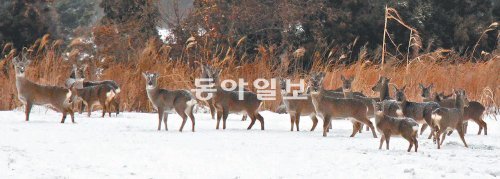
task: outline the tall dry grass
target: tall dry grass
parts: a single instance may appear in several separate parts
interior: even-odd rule
[[[312,71],[323,71],[327,72],[325,87],[330,90],[341,86],[340,75],[351,76],[355,77],[353,88],[370,96],[377,96],[371,90],[372,85],[376,82],[381,75],[392,78],[391,82],[398,86],[407,85],[407,95],[412,100],[420,102],[418,84],[422,83],[427,84],[434,83],[434,91],[450,93],[453,88],[464,88],[472,100],[480,101],[486,105],[493,106],[500,104],[500,81],[499,76],[500,60],[497,56],[485,62],[480,63],[464,62],[457,62],[453,60],[439,60],[444,58],[441,53],[422,54],[416,59],[407,64],[385,63],[383,68],[377,64],[373,64],[367,59],[361,59],[358,63],[348,66],[340,66],[324,62],[320,59],[314,59]],[[122,110],[127,111],[153,111],[152,107],[148,101],[145,90],[145,82],[140,73],[147,71],[154,71],[160,74],[159,84],[162,88],[175,89],[194,89],[194,79],[200,75],[201,70],[187,61],[176,59],[171,59],[168,54],[169,46],[149,41],[144,49],[131,56],[131,60],[119,63],[109,62],[99,62],[94,65],[105,68],[99,80],[109,79],[117,81],[121,86],[122,91],[120,95]],[[250,82],[259,78],[267,78],[286,77],[294,79],[307,78],[307,74],[297,70],[288,75],[289,62],[288,58],[276,58],[272,48],[260,47],[258,56],[251,62],[240,63],[232,54],[231,49],[221,50],[225,54],[224,58],[208,54],[199,61],[223,68],[222,79],[233,79],[242,78],[249,82],[249,90],[255,90]],[[64,58],[61,54],[68,50],[60,50],[61,41],[52,41],[45,37],[31,46],[29,56],[33,61],[27,71],[27,78],[41,84],[63,86],[64,82],[69,75],[73,60]],[[2,85],[0,93],[0,110],[10,110],[22,105],[18,99],[15,84],[15,75],[11,61],[16,53],[16,49],[11,49],[7,56],[0,62],[0,81]],[[281,103],[279,93],[277,100],[264,102],[263,108],[273,110]]]

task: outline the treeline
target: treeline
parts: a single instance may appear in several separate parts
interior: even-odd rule
[[[409,44],[410,30],[395,19],[387,21],[388,43],[385,53],[391,54],[395,59],[405,59],[408,45],[412,45],[412,54],[432,52],[437,49],[450,49],[458,55],[479,57],[482,53],[493,53],[499,43],[499,28],[490,24],[500,21],[500,3],[494,0],[424,0],[420,1],[404,0],[375,0],[371,1],[351,0],[198,0],[191,1],[169,0],[61,0],[57,1],[45,0],[14,0],[0,2],[0,42],[2,46],[9,44],[18,49],[32,44],[45,34],[50,34],[52,39],[63,39],[67,47],[75,39],[88,39],[84,42],[96,45],[86,53],[98,55],[90,57],[111,59],[115,61],[128,61],[130,53],[144,49],[148,40],[155,39],[156,43],[167,42],[170,47],[169,54],[173,59],[188,58],[200,58],[206,56],[216,56],[230,50],[234,58],[250,61],[259,53],[259,46],[274,49],[274,54],[294,53],[299,48],[305,67],[314,59],[330,60],[335,59],[343,59],[342,63],[354,63],[362,54],[364,59],[380,59],[384,32],[386,6],[396,9],[404,24],[415,29],[419,39]],[[167,28],[169,33],[165,39],[159,39],[157,28]],[[196,40],[190,45],[186,43],[193,36]],[[195,48],[203,47],[203,51]]]

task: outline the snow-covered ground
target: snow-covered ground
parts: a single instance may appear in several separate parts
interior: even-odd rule
[[[211,120],[209,114],[196,114],[196,132],[190,132],[191,124],[188,119],[183,133],[179,133],[180,119],[176,114],[169,115],[169,131],[157,131],[157,115],[149,113],[124,113],[112,118],[100,118],[97,111],[89,118],[83,115],[76,115],[77,124],[72,124],[69,119],[64,125],[59,123],[61,114],[41,109],[32,112],[30,121],[25,123],[23,111],[8,111],[0,112],[0,178],[240,178],[379,178],[491,178],[500,177],[500,123],[491,119],[486,119],[489,129],[489,136],[475,134],[478,128],[476,124],[471,123],[466,138],[470,148],[465,148],[456,133],[447,138],[442,149],[438,151],[434,144],[423,136],[419,137],[419,152],[405,152],[409,144],[399,136],[391,139],[391,150],[378,150],[379,139],[373,139],[370,132],[364,132],[350,139],[351,124],[348,120],[333,121],[333,129],[326,138],[321,137],[321,121],[315,132],[308,132],[312,121],[307,117],[301,118],[301,132],[289,132],[290,122],[287,114],[278,114],[270,112],[262,112],[265,119],[266,131],[260,131],[258,121],[252,130],[245,130],[250,121],[241,121],[240,115],[229,115],[227,130],[215,130],[215,120]]]

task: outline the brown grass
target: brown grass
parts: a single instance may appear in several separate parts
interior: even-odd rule
[[[383,68],[364,59],[353,65],[345,67],[322,63],[320,59],[315,60],[312,71],[328,71],[325,87],[329,89],[337,88],[341,85],[340,74],[356,77],[353,86],[355,90],[362,91],[369,96],[375,96],[370,87],[377,81],[379,76],[383,75],[392,78],[391,82],[398,86],[407,85],[407,94],[411,100],[421,101],[418,96],[418,83],[430,84],[434,83],[435,91],[450,93],[453,88],[462,88],[466,90],[470,98],[491,106],[500,104],[500,81],[498,73],[500,66],[500,60],[497,56],[486,62],[480,63],[464,62],[460,63],[443,61],[442,53],[435,52],[433,53],[420,55],[417,59],[410,62],[407,67],[397,64],[386,63]],[[147,100],[144,83],[141,73],[145,71],[155,71],[162,75],[158,82],[162,88],[175,89],[192,89],[194,85],[193,80],[199,76],[201,70],[197,67],[193,68],[183,60],[173,60],[168,56],[170,47],[150,40],[143,51],[138,52],[132,56],[130,61],[118,63],[108,62],[102,62],[95,65],[104,69],[101,79],[111,79],[116,81],[121,85],[122,91],[120,95],[123,111],[151,111],[152,107]],[[282,77],[288,66],[278,63],[284,59],[274,58],[272,48],[260,47],[258,57],[250,63],[238,63],[229,50],[220,54],[227,54],[223,59],[215,55],[206,55],[207,59],[199,60],[224,69],[222,79],[231,79],[244,78],[247,82],[251,82],[258,78],[265,78]],[[41,84],[63,86],[64,82],[70,73],[71,63],[62,57],[63,50],[57,50],[61,41],[50,41],[47,35],[29,49],[33,52],[29,55],[34,61],[28,69],[27,78]],[[3,72],[0,76],[0,82],[2,86],[0,93],[0,110],[9,110],[22,105],[17,98],[14,70],[11,61],[16,50],[11,50],[4,60],[0,61],[0,68]],[[265,101],[264,108],[274,110],[280,103],[280,98],[275,101]],[[293,79],[307,78],[307,74],[297,71],[288,77]],[[254,90],[251,83],[249,89]]]

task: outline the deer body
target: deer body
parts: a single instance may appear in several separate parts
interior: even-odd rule
[[[223,124],[223,129],[226,129],[226,121],[229,113],[242,113],[249,116],[251,120],[251,122],[247,129],[250,130],[254,125],[256,120],[260,120],[259,121],[261,125],[261,130],[264,130],[264,119],[258,112],[262,101],[257,98],[257,94],[250,91],[244,91],[226,90],[222,89],[220,82],[219,77],[221,73],[221,69],[215,69],[210,67],[206,65],[202,65],[202,74],[206,74],[207,78],[212,80],[211,82],[215,88],[215,92],[211,92],[212,96],[212,102],[217,112],[217,120],[216,129],[219,129],[220,122],[222,118]],[[243,96],[243,99],[241,101],[239,98],[240,92]]]
[[[375,101],[384,103],[383,104],[384,110],[384,114],[390,116],[400,116],[403,114],[398,114],[398,111],[399,107],[396,101],[391,98],[389,94],[389,83],[391,79],[389,78],[384,77],[380,77],[377,83],[372,87],[372,91],[377,92],[379,92],[379,99]]]
[[[289,113],[291,122],[291,131],[295,130],[294,129],[294,123],[296,126],[296,130],[299,131],[299,127],[300,119],[301,116],[310,116],[311,120],[313,121],[313,125],[310,131],[314,131],[315,127],[317,126],[318,120],[316,116],[314,105],[312,104],[312,100],[310,95],[302,94],[307,96],[307,99],[288,99],[291,95],[290,93],[286,91],[286,83],[283,79],[280,81],[281,91],[284,106],[286,107],[286,111]]]
[[[19,100],[23,102],[25,106],[25,120],[29,122],[29,116],[33,105],[41,105],[46,106],[54,110],[62,113],[63,115],[61,123],[64,123],[67,115],[69,113],[71,117],[73,123],[75,123],[73,110],[72,109],[72,104],[75,98],[76,94],[76,90],[73,85],[68,89],[63,87],[43,85],[37,84],[25,78],[25,69],[29,62],[26,58],[23,51],[22,60],[19,60],[17,56],[13,59],[14,63],[16,76],[16,86]]]
[[[444,141],[446,136],[446,132],[451,132],[449,131],[457,130],[462,141],[467,148],[468,146],[465,141],[464,136],[463,124],[464,106],[468,106],[469,102],[465,94],[465,91],[455,91],[456,95],[456,100],[455,98],[456,103],[455,108],[448,108],[442,107],[435,109],[432,113],[432,123],[434,130],[434,134],[437,144],[439,150]],[[440,142],[441,136],[442,138]]]
[[[482,104],[476,101],[470,101],[468,106],[464,108],[464,115],[463,113],[464,121],[464,132],[466,135],[468,125],[467,121],[470,120],[474,121],[479,127],[479,129],[478,134],[479,136],[484,128],[484,135],[487,135],[487,124],[483,119],[483,114],[486,109]],[[442,107],[451,108],[455,107],[455,100],[454,98],[444,99],[439,98],[441,97],[437,97],[436,96],[435,101],[439,103]]]
[[[328,127],[333,117],[334,118],[345,118],[349,117],[355,119],[353,120],[359,123],[355,123],[351,137],[355,136],[361,126],[360,123],[368,125],[372,130],[373,137],[376,138],[377,136],[374,129],[372,122],[368,119],[367,114],[368,109],[366,105],[362,101],[355,99],[335,98],[325,95],[322,85],[323,84],[324,72],[319,74],[315,74],[311,77],[310,84],[311,91],[310,93],[313,104],[317,115],[323,118],[324,122],[323,127],[323,136],[326,137],[327,135]]]
[[[147,95],[149,100],[157,110],[159,115],[158,130],[161,130],[161,124],[162,118],[165,125],[165,130],[168,130],[167,120],[168,118],[168,112],[172,111],[176,111],[178,115],[180,115],[183,120],[179,130],[181,133],[187,120],[188,116],[191,120],[192,124],[192,132],[196,131],[195,130],[195,118],[193,114],[193,110],[194,106],[197,102],[195,98],[189,91],[185,90],[172,90],[162,89],[158,88],[157,80],[159,76],[155,73],[143,73],[143,75],[146,80],[146,89]]]
[[[112,102],[116,97],[117,93],[114,87],[106,84],[102,84],[100,85],[90,86],[79,89],[77,89],[78,95],[82,100],[85,105],[87,106],[88,116],[90,117],[93,105],[101,105],[103,109],[102,116],[103,118],[105,115],[106,111],[108,111],[110,117],[111,115],[111,111],[110,106]]]
[[[380,142],[379,149],[381,149],[385,139],[386,145],[386,149],[389,150],[389,144],[391,135],[400,135],[409,142],[409,147],[407,151],[410,152],[414,144],[415,148],[415,152],[417,152],[418,146],[418,142],[416,138],[417,136],[419,126],[417,122],[411,118],[403,117],[394,117],[383,114],[383,107],[378,104],[374,102],[373,105],[375,109],[375,122],[377,129],[382,136]]]

